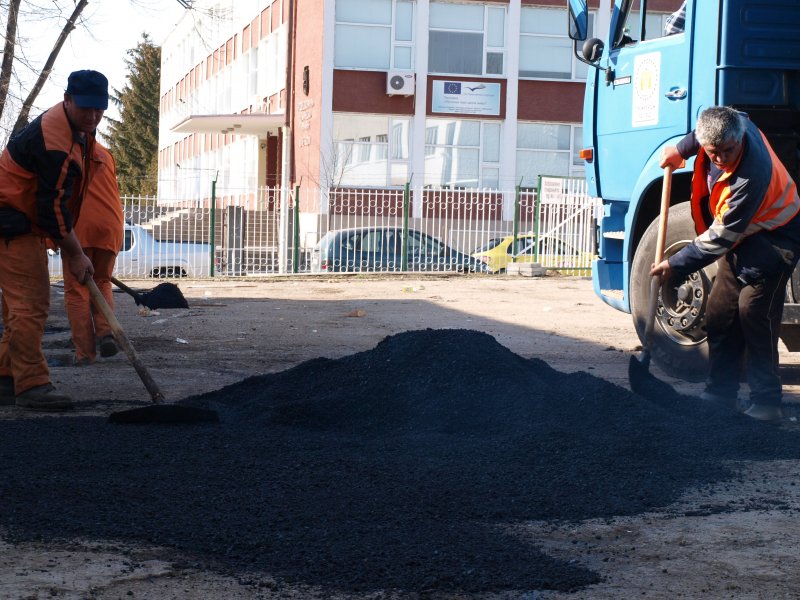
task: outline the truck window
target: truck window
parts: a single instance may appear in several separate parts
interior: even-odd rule
[[[120,251],[127,251],[131,249],[133,245],[133,232],[129,229],[125,229],[124,234],[123,243]]]
[[[624,23],[622,27],[622,38],[616,46],[625,45],[639,41],[646,41],[660,38],[671,33],[679,33],[674,26],[667,27],[668,22],[672,24],[675,20],[670,18],[673,14],[677,14],[684,4],[684,0],[667,0],[658,3],[650,3],[646,8],[644,19],[644,36],[642,32],[642,17],[639,0],[623,2],[621,6],[621,16],[625,16]],[[627,15],[622,11],[627,8]],[[650,8],[654,4],[658,8]]]

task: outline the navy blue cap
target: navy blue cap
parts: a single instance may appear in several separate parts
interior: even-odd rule
[[[104,75],[96,71],[90,70],[81,70],[70,73],[68,80],[68,85],[66,91],[72,98],[76,106],[82,108],[107,109],[108,105],[108,80]]]

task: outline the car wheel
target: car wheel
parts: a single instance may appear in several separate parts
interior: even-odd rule
[[[703,381],[706,376],[708,367],[708,352],[704,322],[706,305],[716,272],[716,265],[712,264],[701,271],[694,273],[683,279],[665,283],[660,286],[656,317],[653,329],[651,355],[654,362],[667,374],[685,380],[695,382]],[[631,310],[637,334],[643,343],[648,310],[651,278],[649,272],[654,259],[658,232],[657,219],[647,228],[636,250],[631,269],[630,294]],[[669,257],[694,240],[695,234],[688,201],[673,207],[669,210],[667,233],[664,256]]]
[[[155,278],[164,278],[175,277],[177,278],[186,277],[186,273],[184,269],[180,267],[162,267],[153,270],[151,276]]]

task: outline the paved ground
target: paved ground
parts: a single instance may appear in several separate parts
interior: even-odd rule
[[[372,348],[388,335],[408,330],[454,328],[481,330],[525,358],[539,358],[562,372],[586,371],[626,388],[628,358],[639,346],[629,316],[615,311],[594,297],[589,280],[576,278],[428,277],[413,278],[187,281],[179,283],[191,306],[189,310],[142,311],[124,294],[116,294],[117,315],[140,356],[169,401],[218,389],[252,375],[278,372],[316,357],[339,358]],[[530,522],[514,525],[521,539],[557,558],[586,567],[602,575],[604,582],[571,594],[517,590],[481,595],[403,590],[341,595],[348,598],[700,598],[794,598],[800,595],[800,572],[796,551],[800,536],[797,519],[800,497],[795,483],[800,467],[796,460],[739,464],[740,476],[710,489],[691,490],[679,501],[659,513],[567,523]],[[49,539],[19,543],[0,542],[0,598],[333,598],[331,590],[280,582],[268,573],[230,575],[197,566],[164,546],[148,546],[122,539]],[[59,287],[53,286],[53,309],[45,344],[55,383],[78,399],[77,416],[101,415],[147,402],[149,396],[123,354],[84,369],[69,366],[71,354]],[[800,403],[800,357],[782,350],[787,403]],[[655,367],[652,371],[686,394],[698,394],[700,386],[666,378]],[[39,418],[11,407],[0,407],[0,420]],[[716,503],[739,503],[740,509],[721,513],[707,509],[711,495]],[[498,377],[509,365],[496,364]],[[787,421],[781,428],[792,430],[796,424]]]

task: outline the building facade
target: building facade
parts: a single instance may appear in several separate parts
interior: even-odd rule
[[[162,46],[162,84],[159,156],[160,198],[207,197],[207,181],[212,175],[220,189],[248,191],[261,186],[295,186],[371,188],[454,189],[513,190],[515,186],[535,187],[540,175],[583,176],[583,162],[577,154],[581,146],[581,115],[587,66],[575,57],[567,32],[566,0],[459,0],[231,0],[195,3]],[[659,28],[677,0],[650,0],[647,28]],[[607,25],[608,0],[595,1],[590,28]]]

